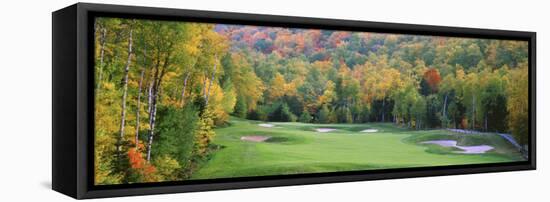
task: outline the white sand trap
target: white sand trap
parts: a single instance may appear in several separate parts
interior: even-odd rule
[[[334,131],[337,129],[331,128],[318,128],[314,130],[318,131],[316,132],[320,132],[322,133]]]
[[[273,124],[263,123],[262,124],[258,124],[259,126],[264,127],[271,128],[275,126]]]
[[[367,133],[371,133],[378,132],[378,130],[376,129],[366,129],[359,132],[362,132]]]
[[[253,136],[243,136],[240,138],[242,141],[257,142],[263,142],[271,138],[270,136],[259,136],[255,135]]]
[[[426,141],[421,143],[426,144],[436,144],[445,147],[454,147],[462,150],[464,151],[458,151],[454,153],[473,154],[481,154],[493,149],[495,149],[492,147],[487,145],[469,146],[459,146],[457,145],[457,141],[451,140],[437,140],[435,141]]]
[[[457,146],[457,147],[465,151],[458,152],[456,153],[471,154],[481,154],[493,149],[494,149],[493,147],[486,145],[480,145],[476,146],[469,146],[465,147],[461,146]]]

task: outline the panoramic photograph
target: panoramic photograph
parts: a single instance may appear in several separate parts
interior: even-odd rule
[[[314,29],[120,18],[98,17],[94,23],[94,172],[94,185],[110,185],[302,174],[499,163],[528,161],[529,107],[528,41],[522,41]]]

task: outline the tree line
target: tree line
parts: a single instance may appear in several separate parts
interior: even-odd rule
[[[229,105],[232,109],[235,100],[233,86],[222,86],[216,81],[223,72],[220,63],[220,57],[227,53],[228,43],[222,36],[214,32],[213,24],[201,24],[109,18],[98,18],[95,23],[96,73],[96,95],[95,184],[102,184],[169,181],[189,178],[191,173],[199,163],[207,158],[209,151],[214,149],[210,143],[214,135],[215,122],[224,122],[227,118],[226,112]]]
[[[386,34],[288,28],[220,25],[215,29],[232,40],[232,54],[245,55],[257,75],[267,87],[264,91],[263,98],[246,115],[241,113],[241,117],[270,121],[294,121],[320,123],[346,123],[391,122],[404,127],[415,129],[446,128],[458,128],[494,132],[512,133],[524,145],[527,141],[528,119],[528,45],[526,41],[520,41]]]
[[[527,142],[528,118],[528,85],[527,42],[513,41],[368,33],[322,30],[210,24],[109,18],[98,18],[95,23],[96,134],[95,139],[95,184],[106,184],[187,180],[218,147],[210,143],[215,134],[214,128],[227,126],[230,116],[263,121],[296,121],[308,123],[347,123],[390,122],[412,129],[445,128],[458,128],[496,132],[510,132],[523,144]]]

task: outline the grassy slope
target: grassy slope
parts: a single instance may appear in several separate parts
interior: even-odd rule
[[[275,123],[276,127],[268,128],[258,126],[258,122],[241,119],[231,118],[231,126],[215,130],[217,135],[214,140],[214,144],[223,145],[224,148],[216,152],[212,157],[192,178],[197,179],[269,175],[358,170],[405,167],[467,164],[501,162],[520,160],[518,155],[510,144],[497,135],[473,136],[465,136],[442,130],[418,131],[405,130],[395,127],[389,123],[357,124],[315,124],[293,123]],[[438,139],[451,139],[458,140],[459,145],[466,145],[487,144],[497,148],[486,154],[452,154],[453,149],[441,147],[436,145],[420,145],[419,142]],[[241,141],[239,137],[247,135],[264,135],[273,137],[274,142],[262,142],[258,143]],[[321,127],[330,128],[339,129],[328,133],[319,133],[314,130]],[[379,129],[378,133],[362,133],[358,131],[370,128]]]

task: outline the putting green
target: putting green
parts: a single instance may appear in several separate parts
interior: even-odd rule
[[[483,135],[463,135],[444,130],[427,130],[419,131],[402,129],[390,123],[344,124],[271,123],[272,127],[266,127],[259,122],[231,117],[230,126],[217,129],[213,143],[221,146],[221,149],[212,154],[211,158],[202,165],[193,175],[192,179],[203,179],[254,176],[343,171],[411,167],[453,165],[505,162],[524,160],[511,144],[498,135],[487,134]],[[420,143],[428,140],[456,140],[459,145],[466,146],[484,144],[496,148],[484,154],[459,154],[455,152],[456,148],[444,147],[437,145]],[[242,136],[268,136],[271,137],[263,142],[242,141]],[[327,129],[337,129],[327,132],[316,132],[318,128]],[[361,131],[375,128],[377,132],[366,133]]]

